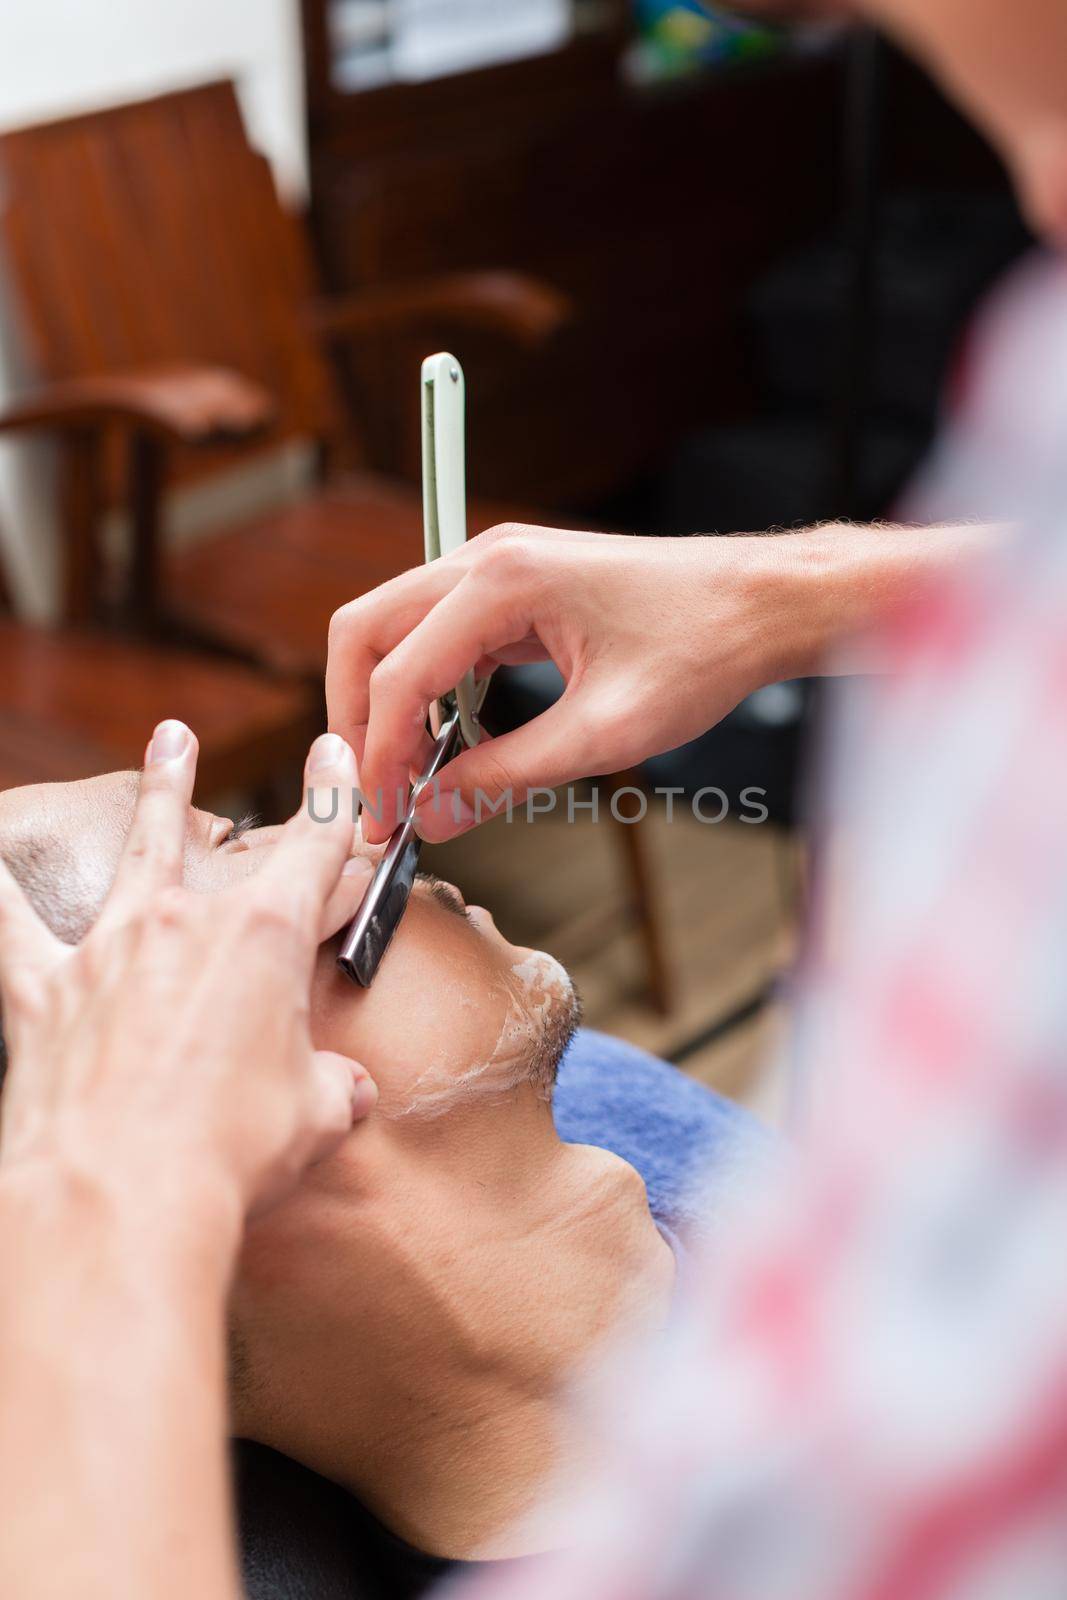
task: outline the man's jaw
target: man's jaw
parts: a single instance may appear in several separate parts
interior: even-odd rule
[[[459,1110],[487,1106],[526,1087],[546,1103],[550,1102],[558,1065],[579,1024],[582,1006],[569,975],[558,961],[544,952],[515,950],[520,958],[499,981],[498,991],[503,1001],[502,1021],[492,1050],[484,1057],[464,1064],[432,1062],[416,1078],[397,1103],[384,1096],[377,1114],[392,1119],[431,1120]]]

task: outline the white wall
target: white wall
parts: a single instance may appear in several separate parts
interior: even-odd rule
[[[226,75],[237,78],[252,138],[274,161],[281,181],[290,192],[302,184],[305,170],[302,125],[302,97],[298,0],[0,0],[0,129]]]
[[[290,196],[303,192],[305,174],[298,0],[0,0],[0,128],[7,128],[223,76],[236,78],[252,141],[272,158],[281,188]],[[29,611],[41,615],[50,608],[55,524],[49,507],[49,466],[7,441],[0,444],[0,544],[5,548],[20,602]],[[18,353],[0,301],[0,403],[19,383]]]

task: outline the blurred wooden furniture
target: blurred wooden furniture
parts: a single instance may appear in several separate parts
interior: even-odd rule
[[[471,398],[471,487],[476,494],[509,494],[573,512],[623,492],[689,431],[750,415],[754,400],[745,325],[745,297],[754,279],[776,258],[823,227],[834,211],[839,172],[840,62],[835,56],[784,59],[659,85],[637,84],[625,75],[629,5],[623,0],[602,7],[607,25],[546,54],[415,84],[398,82],[350,93],[338,81],[326,0],[302,0],[312,192],[311,224],[321,270],[331,290],[388,285],[402,271],[428,275],[469,269],[484,261],[549,280],[570,297],[575,313],[537,361],[523,371],[475,332],[463,350]],[[344,354],[349,394],[363,399],[371,461],[380,469],[411,474],[418,452],[417,412],[407,391],[403,333],[396,339],[370,338]]]
[[[0,136],[0,250],[33,387],[0,426],[50,428],[65,440],[66,511],[65,615],[74,622],[117,613],[141,633],[171,627],[289,674],[321,677],[330,615],[336,606],[422,559],[421,498],[416,489],[354,471],[362,458],[358,425],[342,401],[326,353],[329,344],[417,324],[423,347],[471,325],[535,348],[555,330],[566,310],[559,295],[516,274],[466,273],[386,284],[327,304],[318,302],[302,230],[280,204],[267,162],[249,146],[232,84],[219,83]],[[165,488],[209,477],[255,453],[275,452],[295,440],[316,446],[321,480],[295,502],[182,547],[164,549],[161,533]],[[103,541],[99,509],[121,503],[130,507],[133,549],[126,564],[111,559]],[[471,506],[472,524],[486,526],[507,516],[504,506]],[[417,395],[416,366],[405,375]]]
[[[218,797],[234,791],[251,796],[273,792],[278,777],[299,764],[320,723],[316,699],[305,686],[272,682],[257,671],[204,653],[153,645],[86,628],[40,626],[15,620],[5,575],[0,570],[0,789],[31,783],[72,781],[110,771],[140,767],[153,726],[166,717],[180,717],[196,730],[199,746],[197,796]],[[0,431],[59,427],[60,397],[53,391],[49,407],[38,417],[29,405],[0,419]],[[92,479],[85,476],[86,441],[77,431],[70,441],[75,469],[70,483],[82,501]],[[112,390],[109,405],[134,406],[134,392]],[[66,404],[85,413],[84,398],[69,390]]]
[[[193,727],[200,741],[197,793],[209,797],[236,791],[251,795],[270,789],[279,773],[298,768],[317,727],[316,707],[299,687],[269,682],[254,670],[194,653],[120,639],[106,633],[37,627],[0,618],[0,789],[27,783],[70,780],[140,766],[153,726],[165,717],[179,717]]]

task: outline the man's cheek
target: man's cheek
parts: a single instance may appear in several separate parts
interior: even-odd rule
[[[350,1012],[363,998],[336,966],[336,940],[332,940],[320,947],[312,980],[310,1000],[310,1020],[313,1046],[317,1049],[337,1050],[342,1053],[352,1054],[351,1043],[358,1025]]]

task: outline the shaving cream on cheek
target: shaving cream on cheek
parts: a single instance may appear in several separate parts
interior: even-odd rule
[[[460,1067],[439,1059],[416,1078],[403,1109],[392,1112],[393,1116],[437,1116],[480,1094],[505,1094],[527,1082],[531,1057],[537,1050],[553,1014],[574,1004],[573,985],[564,967],[547,953],[530,951],[523,960],[513,965],[508,976],[498,979],[494,987],[504,1001],[502,1022],[489,1058]],[[476,1000],[466,992],[461,1002],[469,1008]]]

